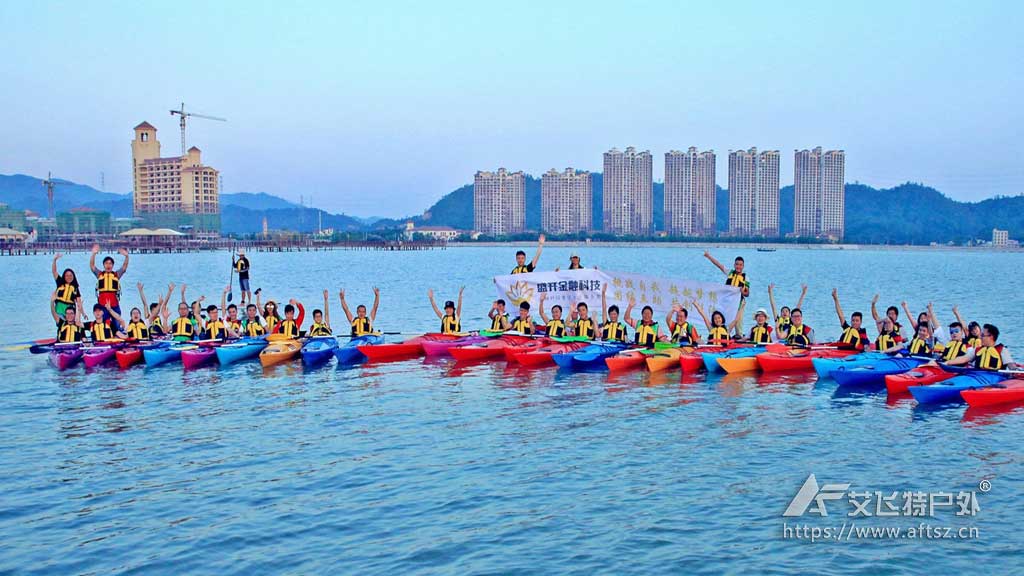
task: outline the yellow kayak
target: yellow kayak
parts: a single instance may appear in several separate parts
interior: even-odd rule
[[[756,356],[749,357],[729,358],[718,358],[717,362],[722,369],[728,373],[734,373],[752,371],[756,371],[760,369]]]
[[[291,360],[298,356],[302,348],[302,344],[295,340],[280,340],[271,343],[261,351],[259,357],[261,364],[265,367],[274,365]]]
[[[656,372],[679,367],[679,358],[681,354],[692,351],[692,348],[667,348],[665,349],[660,349],[646,357],[646,362],[647,367],[650,372]]]

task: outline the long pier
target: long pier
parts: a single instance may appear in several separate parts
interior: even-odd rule
[[[310,252],[342,250],[393,251],[411,251],[441,249],[447,249],[447,244],[442,241],[361,241],[321,242],[309,240],[279,241],[239,240],[228,239],[208,240],[184,240],[165,242],[137,242],[114,239],[26,243],[20,242],[0,242],[0,256],[21,256],[42,255],[58,253],[89,252],[94,244],[98,244],[106,250],[125,248],[135,254],[162,254],[185,253],[244,249],[248,252]]]

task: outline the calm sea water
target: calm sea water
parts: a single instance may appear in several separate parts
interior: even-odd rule
[[[448,361],[415,360],[347,369],[285,366],[265,371],[255,363],[183,373],[180,367],[54,371],[42,355],[5,351],[0,354],[0,463],[0,573],[357,573],[534,573],[614,574],[758,572],[872,573],[1019,572],[1020,523],[1024,516],[1024,408],[977,412],[958,407],[926,410],[878,393],[848,393],[810,375],[757,376],[563,374],[554,369],[516,370],[503,362],[458,366]],[[846,311],[867,310],[872,293],[881,292],[883,305],[906,299],[917,312],[931,300],[945,323],[955,302],[967,317],[997,322],[1008,345],[1024,346],[1021,318],[1024,254],[937,252],[781,250],[772,254],[718,249],[719,260],[746,255],[754,292],[751,307],[767,306],[766,283],[775,281],[780,301],[793,304],[802,282],[810,285],[804,315],[822,338],[837,332],[829,291],[838,285]],[[372,302],[371,286],[382,288],[379,328],[412,332],[432,331],[437,323],[424,294],[430,286],[445,300],[467,285],[463,326],[480,328],[494,291],[489,277],[511,270],[513,249],[461,248],[444,251],[401,253],[347,252],[253,255],[253,284],[275,299],[299,298],[312,308],[329,288],[336,327],[343,324],[335,293],[343,285],[352,303]],[[783,538],[783,511],[809,474],[862,491],[971,491],[988,479],[991,490],[978,495],[981,511],[967,519],[944,511],[923,520],[935,526],[976,526],[980,537],[970,541],[920,539],[813,543]],[[47,298],[52,288],[48,258],[0,258],[0,311],[3,343],[51,335]],[[150,299],[171,280],[214,299],[227,282],[229,258],[223,254],[134,256],[125,283],[145,282]],[[618,270],[718,281],[722,276],[695,249],[587,248],[583,264]],[[838,526],[852,507],[833,501],[829,518],[803,518],[811,526]],[[545,269],[566,264],[569,248],[547,248],[540,264]],[[863,525],[916,527],[922,519],[873,519]],[[88,257],[78,254],[62,261],[85,276]]]

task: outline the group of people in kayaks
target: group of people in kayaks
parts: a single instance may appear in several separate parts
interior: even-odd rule
[[[189,303],[183,284],[173,320],[169,309],[176,290],[173,282],[155,303],[148,303],[141,282],[137,286],[142,307],[132,308],[125,319],[120,306],[122,280],[128,268],[129,253],[121,249],[122,265],[115,269],[115,258],[107,256],[96,266],[100,246],[93,246],[89,267],[96,280],[96,303],[92,309],[93,320],[86,320],[78,278],[70,267],[58,274],[59,253],[53,259],[52,271],[57,286],[51,297],[51,311],[57,330],[56,341],[62,343],[167,338],[181,342],[197,340],[222,340],[280,334],[289,339],[332,336],[327,290],[323,291],[323,308],[312,311],[312,324],[304,331],[305,309],[301,303],[291,299],[280,314],[276,301],[261,301],[261,290],[249,291],[249,261],[241,250],[233,260],[242,293],[241,307],[225,302],[232,286],[225,287],[219,305],[205,304],[203,295]],[[742,290],[741,306],[731,323],[719,309],[708,312],[695,300],[689,303],[707,329],[705,338],[690,320],[689,310],[678,302],[665,317],[666,330],[662,330],[651,306],[642,306],[639,317],[633,317],[636,302],[631,298],[621,318],[618,305],[607,305],[607,285],[603,286],[600,323],[590,312],[586,302],[579,302],[567,317],[558,303],[545,310],[545,294],[540,295],[539,324],[532,316],[530,302],[522,302],[515,317],[510,317],[505,300],[494,300],[488,313],[490,333],[513,333],[529,336],[572,337],[652,348],[661,341],[681,346],[745,343],[761,346],[777,343],[806,348],[818,343],[814,330],[804,322],[801,306],[808,288],[804,285],[795,307],[776,308],[774,285],[767,286],[773,322],[764,308],[755,311],[749,332],[743,330],[742,321],[750,288],[743,257],[736,257],[730,270],[706,251],[703,255],[725,275],[725,284]],[[900,309],[891,305],[880,315],[877,295],[871,300],[871,312],[878,334],[872,342],[860,311],[845,315],[836,289],[832,295],[841,335],[830,345],[843,350],[880,352],[932,358],[951,366],[965,366],[994,371],[1017,368],[1008,348],[999,342],[999,329],[993,324],[966,323],[955,306],[952,310],[955,321],[942,327],[931,304],[915,318],[904,301],[901,306],[910,326],[900,323]],[[372,309],[360,304],[352,313],[342,290],[338,296],[353,337],[372,335],[381,292],[375,287]],[[463,288],[456,301],[448,300],[439,308],[432,289],[427,296],[440,322],[441,334],[463,334],[461,325]],[[545,244],[542,234],[531,262],[523,250],[517,251],[513,274],[534,272]],[[578,253],[572,253],[568,269],[583,269]]]

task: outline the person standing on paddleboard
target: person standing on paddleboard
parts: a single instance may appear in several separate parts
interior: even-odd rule
[[[233,260],[232,266],[237,273],[241,295],[241,302],[243,305],[252,300],[252,294],[250,288],[250,263],[246,256],[244,249],[239,249],[237,254],[238,258]]]

